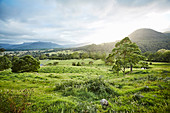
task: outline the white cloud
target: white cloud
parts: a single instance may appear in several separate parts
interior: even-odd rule
[[[170,18],[170,2],[167,0],[131,0],[131,2],[127,2],[127,0],[35,0],[31,0],[27,1],[17,0],[11,1],[10,4],[4,0],[0,4],[0,25],[1,23],[0,32],[0,41],[5,43],[5,37],[8,43],[10,38],[15,43],[26,41],[52,41],[60,44],[64,44],[90,42],[97,43],[108,42],[118,40],[127,36],[136,29],[141,28],[149,28],[157,30],[162,31],[169,28]]]

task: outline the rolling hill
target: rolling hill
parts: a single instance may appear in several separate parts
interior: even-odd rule
[[[150,51],[155,52],[160,49],[170,49],[170,37],[169,33],[164,33],[158,32],[154,30],[150,29],[139,29],[135,31],[128,36],[132,41],[133,42],[134,42],[139,46],[142,51],[143,52]]]
[[[131,41],[136,43],[138,45],[142,52],[151,51],[151,52],[155,52],[160,49],[166,49],[170,50],[170,32],[167,32],[163,33],[155,31],[156,30],[149,29],[143,28],[145,29],[139,29],[135,31],[128,36],[131,40]],[[115,45],[117,41],[115,42],[105,43],[97,45],[93,44],[77,48],[73,49],[76,50],[93,51],[102,51],[102,52],[104,51],[108,53],[110,53],[114,47],[114,45]]]

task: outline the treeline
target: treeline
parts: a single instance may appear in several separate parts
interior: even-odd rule
[[[85,59],[90,58],[96,60],[100,59],[104,60],[106,57],[106,53],[105,52],[101,53],[103,52],[84,52],[80,53],[78,52],[74,52],[71,54],[60,53],[58,54],[50,54],[52,55],[48,54],[41,54],[38,58],[41,60],[47,59],[54,60],[62,60],[77,59]]]
[[[148,61],[157,62],[170,62],[170,50],[162,49],[161,49],[156,52],[154,53],[150,52],[146,52],[142,54],[147,58]]]

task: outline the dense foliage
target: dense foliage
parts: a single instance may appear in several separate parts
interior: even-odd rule
[[[145,52],[143,55],[146,57],[147,57],[148,60],[151,61],[166,62],[170,62],[170,50],[161,49],[156,52],[154,53],[149,52]]]
[[[8,57],[4,56],[0,56],[0,71],[11,68],[12,64],[10,60],[9,61]]]
[[[40,67],[40,62],[36,60],[36,59],[29,55],[27,55],[20,58],[17,58],[13,59],[12,66],[12,72],[37,72]]]

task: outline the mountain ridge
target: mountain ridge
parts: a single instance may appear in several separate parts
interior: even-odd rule
[[[16,45],[12,44],[0,44],[1,49],[2,48],[14,50],[15,49],[22,50],[37,49],[47,49],[58,48],[62,48],[62,45],[57,44],[50,42],[43,42],[40,41],[36,42],[25,42],[21,44],[14,44]]]
[[[151,51],[151,52],[155,52],[160,49],[166,49],[170,50],[170,31],[167,31],[163,33],[161,32],[156,31],[152,29],[145,28],[141,28],[136,30],[127,36],[131,39],[131,41],[136,43],[138,45],[142,52]],[[44,42],[38,41],[40,42],[25,42],[22,44],[15,45],[5,44],[0,44],[0,48],[4,48],[8,50],[19,50],[44,49],[52,49],[57,48],[66,49],[79,50],[90,51],[94,52],[93,51],[97,52],[98,51],[110,53],[114,47],[114,45],[119,41],[105,43],[99,44],[98,45],[94,44],[86,45],[88,44],[82,44],[60,45],[55,43],[49,42]]]
[[[136,30],[127,36],[131,39],[131,41],[136,43],[138,45],[142,52],[151,51],[151,52],[155,52],[160,49],[166,49],[170,50],[170,33],[166,32],[167,33],[163,33],[153,30],[154,29],[142,28]],[[74,50],[78,50],[93,51],[104,51],[108,53],[110,53],[114,47],[114,45],[119,41],[115,41],[115,42],[104,43],[97,45],[93,44],[77,48]]]

